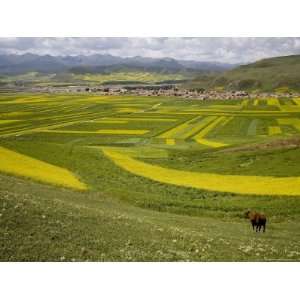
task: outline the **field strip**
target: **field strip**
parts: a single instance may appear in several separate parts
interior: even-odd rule
[[[100,129],[102,130],[97,130],[97,133],[104,134],[124,134],[141,135],[145,134],[149,132],[149,130],[130,129],[129,129]]]
[[[50,102],[53,100],[43,99],[16,99],[18,100],[4,101],[0,101],[0,104],[26,104],[35,103],[33,104],[37,103],[45,102]],[[47,103],[47,105],[49,104],[53,104],[51,103]],[[46,103],[42,103],[44,104]]]
[[[300,106],[294,105],[290,105],[284,104],[286,105],[281,105],[280,109],[284,112],[289,112],[296,113],[300,112]]]
[[[223,121],[222,126],[224,126],[228,124],[231,120],[233,120],[234,117],[232,116],[230,117],[225,117],[227,118]]]
[[[186,112],[170,111],[164,111],[160,110],[162,111],[154,111],[144,112],[145,114],[149,113],[147,114],[155,114],[159,115],[163,114],[168,115],[197,115],[198,113],[199,112],[195,113],[191,112]]]
[[[209,105],[209,109],[217,109],[222,110],[226,112],[226,110],[232,111],[233,110],[238,110],[236,111],[240,110],[240,106],[238,105],[233,105],[225,104],[227,105],[218,104],[216,105]],[[198,111],[196,110],[194,109],[194,111]],[[200,108],[199,108],[200,110],[202,109]],[[186,110],[189,111],[191,110]]]
[[[216,127],[221,123],[225,121],[226,119],[227,118],[223,116],[218,118],[213,121],[207,126],[198,133],[193,138],[197,143],[212,147],[220,147],[227,146],[227,144],[226,144],[215,142],[208,141],[207,139],[204,139],[205,136]]]
[[[195,113],[189,112],[164,112],[163,114],[176,115],[203,115],[201,116],[208,115],[218,115],[218,114],[222,116],[257,116],[257,115],[275,117],[288,116],[288,114],[281,111],[263,110],[248,110],[232,111],[228,111],[212,109],[202,109],[204,110],[198,110],[193,112]],[[300,108],[295,106],[295,112],[300,112]],[[156,112],[152,112],[152,114],[161,114],[161,113]]]
[[[282,131],[280,127],[278,126],[269,126],[268,129],[268,134],[271,135],[278,135],[282,133]]]
[[[0,120],[0,125],[13,123],[23,121],[21,120]]]
[[[31,113],[33,112],[18,111],[20,112],[15,111],[17,112],[12,112],[0,113],[0,117],[14,117],[25,116],[33,114]]]
[[[126,118],[120,117],[122,118],[102,118],[105,120],[112,120],[129,121],[139,121],[160,122],[175,122],[179,120],[177,119],[170,119],[154,118],[138,118],[134,117],[130,118]]]
[[[300,98],[295,98],[294,97],[293,102],[296,102],[294,103],[298,106],[300,106]]]
[[[175,139],[167,138],[166,140],[166,144],[169,145],[175,145],[176,144]]]
[[[6,173],[13,175],[21,176],[31,178],[35,180],[48,183],[72,188],[80,190],[86,190],[87,186],[76,178],[73,173],[65,169],[28,156],[12,151],[0,146],[0,171]]]
[[[274,116],[279,116],[284,115],[284,113],[280,111],[264,110],[242,110],[244,111],[240,111],[234,112],[234,115],[238,115],[242,116],[247,115],[251,116],[251,115]]]
[[[256,135],[256,131],[258,122],[258,119],[254,119],[256,120],[252,120],[248,127],[247,131],[247,135],[250,136],[254,136]]]
[[[112,104],[113,107],[117,107],[121,109],[121,108],[136,107],[140,107],[145,108],[146,105],[141,103],[116,103]]]
[[[254,100],[254,101],[253,105],[256,106],[260,105],[259,104],[259,99],[258,99]]]
[[[160,102],[161,103],[157,103],[150,107],[151,108],[146,108],[143,110],[141,111],[143,112],[156,110],[162,103]]]
[[[158,136],[160,138],[179,138],[179,134],[191,126],[190,122],[192,122],[200,118],[199,116],[196,117],[190,120],[186,121],[175,127],[174,127]]]
[[[0,134],[0,137],[19,136],[19,135],[30,134],[37,132],[41,132],[45,131],[46,132],[51,130],[52,129],[68,126],[83,122],[82,118],[81,120],[76,120],[72,121],[64,122],[57,124],[43,125],[40,127],[36,127],[28,129],[16,131],[4,134]],[[97,116],[97,117],[93,115],[94,119],[98,119],[99,119],[99,116]],[[93,120],[93,119],[88,120],[90,121]]]
[[[267,100],[267,105],[272,106],[276,106],[280,108],[281,106],[279,100],[276,98],[270,98],[268,99]]]
[[[243,100],[241,104],[242,107],[244,107],[248,105],[249,104],[249,100]]]
[[[129,121],[121,120],[98,120],[96,121],[84,121],[84,123],[92,123],[107,124],[127,124],[128,122]]]
[[[114,150],[106,149],[102,149],[103,153],[119,167],[133,174],[150,179],[155,181],[179,186],[196,188],[206,190],[241,194],[264,195],[275,195],[296,196],[300,195],[300,177],[283,177],[261,176],[224,175],[208,173],[202,173],[172,169],[146,163]]]
[[[145,130],[125,129],[103,129],[94,131],[90,131],[70,130],[53,130],[44,129],[40,130],[36,130],[33,132],[39,132],[58,133],[77,134],[101,134],[120,135],[142,135],[149,132],[149,130]]]
[[[117,112],[122,112],[125,113],[123,112],[129,113],[133,113],[141,111],[141,109],[127,108],[121,108],[117,110],[119,111]]]
[[[199,144],[214,148],[216,148],[228,146],[229,145],[224,143],[208,140],[203,138],[199,138],[197,141]]]
[[[208,116],[203,119],[199,120],[201,121],[196,124],[197,125],[191,124],[191,126],[194,125],[191,129],[185,131],[187,132],[183,133],[181,137],[179,138],[186,139],[192,136],[198,132],[206,126],[211,122],[217,118],[214,116]]]
[[[296,130],[300,131],[300,119],[294,118],[289,118],[285,119],[277,119],[278,124],[283,125],[288,125],[293,126]]]

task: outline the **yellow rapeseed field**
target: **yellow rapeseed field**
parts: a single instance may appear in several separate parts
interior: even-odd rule
[[[220,104],[216,105],[211,105],[209,106],[209,110],[217,110],[222,112],[231,111],[229,112],[233,111],[237,111],[241,109],[240,108],[238,105],[228,105],[230,104],[223,105]],[[201,109],[200,108],[200,112],[202,110],[202,111],[206,109]]]
[[[255,106],[259,105],[259,99],[255,99],[253,105]]]
[[[201,120],[202,116],[198,116],[181,124],[165,132],[158,137],[163,138],[173,138],[186,139],[193,135],[201,129],[206,126],[205,125],[217,117],[212,117],[212,116],[202,119]]]
[[[191,128],[183,134],[182,134],[181,138],[183,139],[187,139],[188,137],[192,136],[200,130],[204,128],[209,123],[215,119],[217,118],[214,116],[208,116],[203,119],[199,120],[201,121],[194,124],[190,124],[190,126]]]
[[[224,143],[208,140],[203,138],[202,138],[198,138],[197,141],[197,143],[210,147],[215,148],[224,147],[229,145]]]
[[[300,98],[294,98],[293,100],[296,104],[296,105],[300,106]]]
[[[136,175],[144,177],[159,182],[181,186],[214,191],[227,192],[241,194],[266,195],[283,195],[296,196],[300,195],[300,177],[283,177],[261,176],[224,175],[208,173],[202,173],[187,171],[177,170],[149,164],[135,159],[129,156],[114,150],[108,149],[103,149],[104,154],[109,158],[117,165],[127,171]]]
[[[299,131],[300,131],[300,119],[294,118],[284,118],[280,119],[277,119],[277,122],[281,125],[288,125],[292,126]]]
[[[31,112],[25,112],[19,111],[21,112],[16,111],[16,112],[0,113],[0,117],[15,117],[24,116],[32,114]]]
[[[88,121],[92,123],[108,124],[124,124],[128,123],[128,121],[122,120],[99,120],[95,121]]]
[[[211,141],[204,139],[205,136],[216,127],[220,124],[224,123],[225,122],[227,118],[224,116],[222,116],[216,119],[207,126],[201,130],[198,134],[196,134],[193,138],[197,143],[216,148],[219,147],[227,146],[227,144]]]
[[[173,138],[177,137],[178,134],[186,129],[191,125],[188,123],[195,119],[200,117],[196,117],[196,118],[187,121],[165,132],[160,135],[159,134],[159,138],[164,138],[168,139],[169,138]]]
[[[278,99],[276,98],[270,98],[268,99],[267,100],[267,105],[273,106],[277,106],[280,107],[280,104]]]
[[[104,118],[102,119],[109,120],[131,121],[138,121],[155,122],[174,122],[178,120],[176,119],[170,119],[154,118],[135,118],[137,117],[129,118],[125,118],[121,117],[123,118]]]
[[[278,126],[269,126],[268,129],[268,134],[271,135],[277,135],[282,133],[281,128]]]
[[[138,130],[132,129],[100,129],[102,130],[97,130],[97,133],[104,134],[121,134],[128,135],[126,134],[133,135],[142,135],[149,132],[149,130],[142,130],[136,129]]]
[[[136,112],[140,111],[140,109],[132,108],[121,108],[117,110],[119,111],[117,112],[124,112],[122,113],[126,112],[127,113]]]
[[[43,182],[62,186],[72,188],[79,190],[86,190],[87,186],[76,178],[73,173],[65,169],[22,154],[13,151],[0,146],[0,171],[6,173],[13,175],[21,176],[31,178],[35,180]]]
[[[232,117],[226,117],[224,121],[222,122],[222,126],[225,126],[227,124],[232,120],[233,120],[234,117],[230,116]]]
[[[2,125],[12,123],[18,122],[20,120],[0,120],[0,125]]]
[[[248,105],[249,101],[250,100],[243,100],[241,104],[242,107],[244,107]]]
[[[175,139],[167,138],[166,140],[166,144],[169,145],[175,145],[176,141],[175,143]]]
[[[32,103],[47,102],[50,100],[44,99],[29,99],[31,98],[27,99],[26,98],[24,99],[19,99],[7,101],[0,101],[0,104],[19,104]]]
[[[89,131],[69,130],[54,130],[42,129],[38,129],[40,130],[35,130],[35,132],[46,132],[59,133],[78,134],[100,134],[119,135],[142,135],[150,131],[149,130],[145,130],[125,129],[103,129],[95,131]]]

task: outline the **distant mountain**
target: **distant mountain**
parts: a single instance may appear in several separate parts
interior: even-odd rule
[[[289,56],[276,57],[260,60],[254,63],[240,66],[215,77],[216,78],[211,78],[208,85],[213,88],[224,88],[228,90],[245,90],[252,91],[250,90],[269,91],[300,91],[300,55],[293,55]],[[198,85],[201,85],[201,81],[198,76]]]
[[[150,58],[137,56],[135,57],[125,58],[109,55],[102,55],[98,54],[87,56],[80,55],[78,56],[57,56],[45,55],[41,56],[29,53],[22,55],[0,55],[0,74],[13,75],[23,74],[28,72],[53,73],[65,73],[69,72],[82,73],[103,73],[112,72],[123,69],[130,70],[130,69],[147,71],[164,72],[179,72],[183,71],[202,72],[217,72],[232,69],[234,65],[218,63],[219,62],[204,62],[177,60],[170,58]]]

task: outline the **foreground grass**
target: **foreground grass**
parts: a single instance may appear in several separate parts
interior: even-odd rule
[[[182,216],[174,214],[157,212],[138,208],[112,198],[105,197],[99,192],[77,192],[61,188],[57,188],[2,175],[0,175],[0,261],[7,261],[186,261],[278,261],[300,260],[299,236],[300,232],[300,223],[295,221],[286,221],[269,224],[267,232],[263,234],[256,234],[251,231],[248,222],[243,219],[236,219],[228,220],[203,217]]]

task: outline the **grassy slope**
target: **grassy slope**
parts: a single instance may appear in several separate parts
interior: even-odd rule
[[[190,82],[190,87],[220,88],[242,90],[253,90],[270,91],[274,90],[291,91],[293,90],[300,91],[300,55],[294,55],[292,56],[278,57],[261,60],[254,63],[238,67],[232,70],[226,72],[218,76],[211,76],[210,78],[201,76]]]
[[[293,221],[273,223],[268,227],[268,233],[259,235],[251,232],[248,223],[244,220],[235,220],[227,221],[209,218],[200,218],[162,213],[129,206],[125,203],[99,193],[81,193],[33,183],[19,179],[1,175],[0,196],[1,202],[0,233],[0,257],[2,261],[64,261],[83,261],[87,260],[120,261],[155,261],[200,260],[211,261],[224,260],[228,261],[245,260],[299,260],[299,240],[300,224]]]

